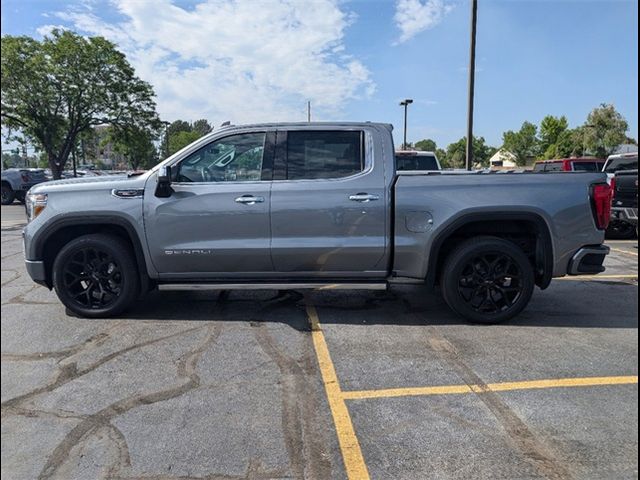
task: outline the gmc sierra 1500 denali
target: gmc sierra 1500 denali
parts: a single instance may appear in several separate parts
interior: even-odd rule
[[[396,171],[391,125],[371,123],[306,123],[230,126],[203,137],[144,174],[126,177],[102,177],[48,182],[31,188],[26,202],[30,221],[24,231],[25,265],[33,280],[55,290],[63,304],[78,315],[92,317],[118,315],[151,288],[167,289],[300,288],[384,288],[393,283],[425,284],[425,288],[439,286],[449,307],[470,321],[487,323],[507,320],[522,311],[530,300],[535,285],[544,290],[553,277],[600,273],[608,248],[602,245],[611,207],[611,193],[604,173],[518,174],[449,174],[438,172]]]

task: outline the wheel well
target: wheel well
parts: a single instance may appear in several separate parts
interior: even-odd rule
[[[10,182],[9,182],[6,180],[2,180],[1,183],[2,186],[4,186],[8,187],[13,190],[12,186],[11,186]]]
[[[141,283],[142,291],[146,291],[148,287],[149,283],[144,256],[140,244],[123,225],[104,223],[97,223],[95,224],[69,225],[57,229],[45,238],[41,244],[41,251],[39,257],[44,261],[46,277],[46,284],[50,289],[52,286],[52,266],[57,255],[64,246],[72,240],[81,236],[89,234],[100,233],[114,235],[124,240],[131,249],[135,256]]]
[[[551,279],[553,264],[551,238],[547,227],[543,220],[535,218],[501,219],[472,219],[457,225],[436,239],[430,258],[436,258],[436,269],[431,269],[427,277],[427,283],[433,285],[438,283],[447,256],[461,243],[471,238],[479,236],[494,236],[510,241],[520,247],[529,259],[534,270],[536,285],[543,289],[549,285]]]

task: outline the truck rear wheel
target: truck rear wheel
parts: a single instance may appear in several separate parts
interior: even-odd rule
[[[129,307],[137,297],[139,289],[139,279],[135,259],[128,244],[117,236],[101,234],[89,234],[74,239],[63,247],[53,263],[53,285],[60,300],[69,310],[83,317],[96,318],[115,316]]]
[[[513,243],[497,237],[479,237],[466,241],[457,247],[446,259],[442,273],[441,286],[445,301],[455,313],[472,322],[489,324],[502,322],[512,318],[521,312],[530,301],[535,283],[533,268],[527,257],[521,249]]]
[[[4,205],[9,205],[13,203],[15,198],[15,193],[11,187],[10,186],[3,183],[1,187],[1,204]]]

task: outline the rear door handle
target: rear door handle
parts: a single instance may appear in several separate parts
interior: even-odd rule
[[[379,196],[378,195],[363,193],[357,193],[359,194],[351,195],[349,196],[349,200],[353,201],[362,202],[364,203],[372,201],[379,200]]]
[[[258,196],[249,195],[247,194],[248,195],[243,195],[239,197],[235,198],[235,202],[244,204],[249,205],[253,205],[257,203],[263,203],[264,201],[264,197]]]

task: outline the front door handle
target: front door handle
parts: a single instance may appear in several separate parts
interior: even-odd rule
[[[357,194],[349,196],[349,200],[353,201],[362,202],[364,203],[372,201],[379,200],[379,196],[378,195],[363,193],[362,192]]]
[[[263,203],[264,201],[264,197],[259,196],[247,195],[242,195],[242,196],[235,198],[235,202],[244,204],[249,205],[253,205],[257,203]]]

